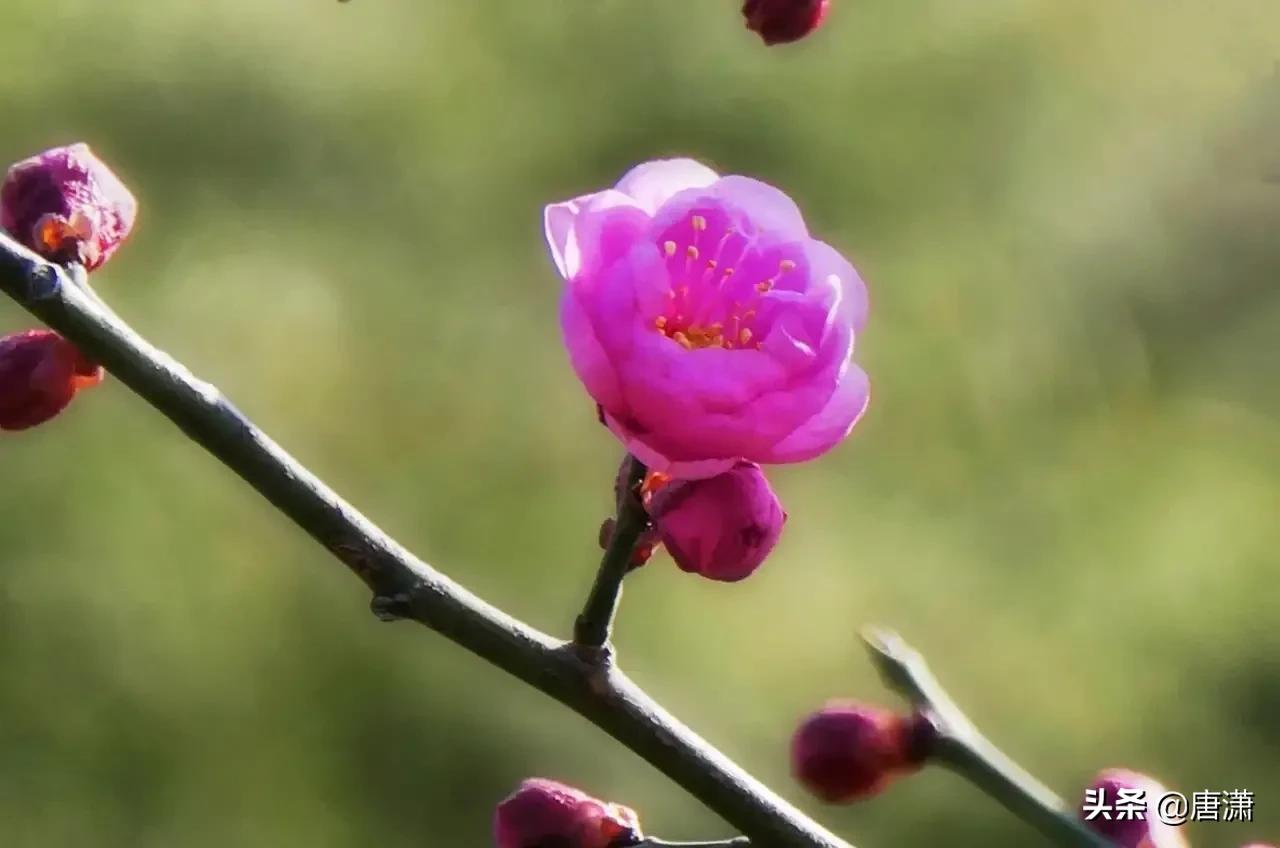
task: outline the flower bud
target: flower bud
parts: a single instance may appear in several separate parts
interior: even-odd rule
[[[791,42],[801,39],[819,27],[829,10],[829,0],[746,0],[742,9],[748,28],[758,33],[767,45]]]
[[[82,143],[52,149],[13,165],[9,170],[0,191],[0,225],[22,244],[51,261],[62,263],[77,261],[91,271],[105,263],[129,235],[136,217],[137,206],[135,198],[109,168],[93,154],[87,145]]]
[[[77,392],[101,382],[103,375],[101,367],[85,358],[75,346],[54,332],[47,330],[29,330],[0,338],[0,430],[21,430],[38,425],[54,417],[69,404]]]
[[[1120,769],[1108,769],[1099,773],[1086,791],[1081,806],[1081,818],[1090,828],[1122,848],[1187,848],[1187,843],[1177,826],[1163,823],[1158,811],[1158,803],[1168,790],[1152,778],[1136,772]]]
[[[932,723],[922,714],[901,715],[884,709],[853,702],[832,702],[807,718],[793,736],[791,748],[792,771],[795,778],[816,796],[830,803],[848,803],[878,794],[895,778],[918,769],[924,760],[934,731]]]
[[[646,481],[645,496],[658,538],[681,569],[715,580],[729,582],[741,580],[753,573],[770,553],[778,540],[787,516],[759,466],[748,462],[739,462],[735,467],[714,477],[692,480]]]
[[[527,779],[514,793],[499,804],[495,812],[493,825],[496,848],[543,848],[550,845],[559,848],[619,848],[636,843],[642,838],[636,814],[631,809],[617,804],[602,802],[574,788],[546,779]]]

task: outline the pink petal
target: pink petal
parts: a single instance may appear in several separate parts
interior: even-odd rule
[[[610,190],[581,196],[568,201],[549,205],[544,210],[544,233],[556,267],[565,279],[571,279],[577,275],[582,266],[583,252],[578,226],[579,218],[587,213],[600,213],[615,207],[624,206],[635,207],[635,202],[624,194]]]
[[[634,245],[626,256],[610,265],[597,274],[584,274],[572,281],[571,287],[582,300],[596,330],[596,336],[607,351],[618,361],[628,355],[642,327],[646,325],[649,332],[656,332],[651,325],[652,318],[639,307],[638,301],[651,301],[666,286],[666,272],[657,248],[653,245],[642,242]]]
[[[755,461],[770,463],[784,463],[806,461],[825,453],[848,434],[867,407],[870,397],[870,389],[868,377],[858,366],[850,363],[825,407],[761,456],[750,457]]]
[[[561,322],[564,339],[572,367],[592,398],[607,409],[618,409],[624,401],[616,371],[598,338],[589,316],[573,292],[569,291],[564,295],[561,305]]]
[[[676,193],[686,189],[706,187],[720,179],[713,170],[691,159],[678,158],[665,160],[657,160],[641,164],[628,171],[615,186],[616,190],[630,196],[643,209],[652,214]]]
[[[729,204],[745,211],[758,231],[767,232],[774,240],[799,240],[809,235],[799,208],[788,195],[776,188],[758,180],[737,175],[723,177],[712,186],[711,193]]]
[[[623,443],[627,451],[641,461],[652,471],[656,471],[678,479],[700,479],[714,476],[730,469],[740,460],[736,458],[710,459],[691,461],[672,460],[648,444],[618,420],[606,415],[606,423],[609,428]]]
[[[840,292],[839,311],[838,319],[850,324],[855,331],[861,331],[865,325],[869,310],[869,300],[866,285],[852,265],[836,250],[824,242],[817,240],[810,240],[805,248],[810,265],[810,274],[815,281],[824,281],[834,276]]]

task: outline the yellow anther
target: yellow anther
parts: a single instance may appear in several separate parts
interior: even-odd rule
[[[774,284],[770,281],[765,281],[758,283],[755,287],[758,292],[765,293],[771,290]]]
[[[723,274],[726,278],[732,276],[734,273],[734,268],[731,267],[724,270]]]
[[[676,253],[677,246],[675,242],[670,240],[666,240],[663,245],[663,249],[667,256],[672,256]]]
[[[787,259],[783,259],[779,264],[779,268],[781,272],[788,272],[793,270],[796,268],[796,264],[793,260]]]
[[[696,246],[690,244],[686,249],[686,255],[691,259],[697,259],[699,255],[699,252]]]
[[[707,222],[704,216],[698,215],[694,215],[691,219],[691,226],[696,231],[704,231],[707,227]]]
[[[678,331],[671,337],[683,347],[687,349],[692,349],[693,345],[684,332]]]
[[[748,344],[753,336],[752,331],[748,328],[743,328],[739,334],[739,342],[744,345]]]
[[[659,330],[663,330],[667,324],[667,320],[665,316],[658,316],[654,321],[654,326]]]

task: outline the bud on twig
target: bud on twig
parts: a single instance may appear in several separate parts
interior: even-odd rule
[[[44,423],[65,409],[79,391],[100,383],[104,375],[101,367],[87,360],[74,345],[50,330],[29,330],[0,338],[0,430],[22,430]]]
[[[795,778],[820,799],[833,803],[848,803],[876,795],[897,777],[917,770],[923,763],[932,726],[923,714],[901,715],[885,709],[854,702],[832,702],[807,718],[793,736],[791,751],[792,768]]]
[[[55,263],[79,262],[90,272],[105,263],[130,234],[138,209],[135,198],[110,169],[84,143],[49,150],[13,165],[9,170],[0,191],[0,225],[26,247]]]
[[[535,778],[524,781],[517,791],[500,803],[496,809],[493,824],[496,848],[541,848],[552,845],[564,848],[619,848],[636,844],[642,838],[636,814],[627,807],[598,800],[574,788],[546,779]]]

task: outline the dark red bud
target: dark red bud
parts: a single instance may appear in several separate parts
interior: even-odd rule
[[[636,813],[625,806],[598,800],[572,787],[545,779],[529,779],[497,806],[493,823],[494,837],[497,848],[541,848],[552,845],[567,848],[620,848],[637,843],[642,837]]]
[[[74,345],[50,330],[29,330],[0,338],[0,430],[22,430],[44,423],[62,411],[79,391],[101,382],[103,375],[101,367],[87,360]]]
[[[829,0],[746,0],[742,9],[748,28],[760,35],[764,42],[768,45],[792,42],[807,36],[821,25],[829,9]]]
[[[878,794],[895,778],[918,769],[926,756],[934,727],[922,714],[901,715],[885,709],[853,702],[833,702],[807,718],[796,731],[791,746],[792,771],[797,780],[819,798],[832,803],[848,803]]]

